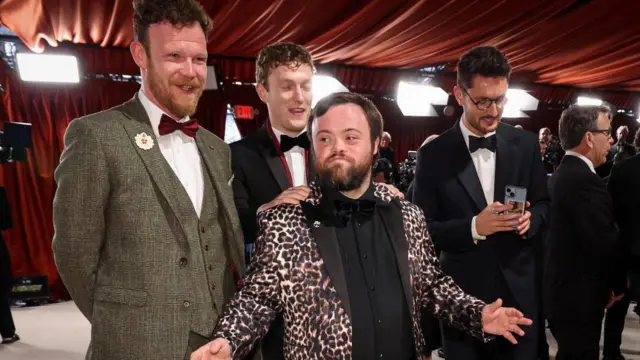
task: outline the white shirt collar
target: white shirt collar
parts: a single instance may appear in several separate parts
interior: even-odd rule
[[[163,114],[165,114],[163,110],[161,109],[147,97],[142,88],[138,93],[138,97],[146,112],[148,116],[157,139],[160,137],[158,128]],[[184,122],[189,121],[189,116],[185,117],[177,122]]]
[[[568,150],[564,152],[567,155],[574,156],[579,158],[585,162],[593,173],[596,173],[595,169],[591,160],[585,156],[576,152],[569,150]]]
[[[272,130],[274,135],[275,135],[280,143],[282,135],[286,135],[281,131],[277,129],[270,124]],[[306,128],[305,127],[299,134],[295,135],[298,136],[306,132]]]
[[[469,147],[469,136],[471,136],[478,137],[478,136],[474,134],[468,129],[464,123],[464,119],[462,117],[459,121],[460,126],[463,137],[464,140],[467,146],[468,149]],[[481,137],[488,137],[493,135],[497,132],[494,131],[489,133],[488,133]]]

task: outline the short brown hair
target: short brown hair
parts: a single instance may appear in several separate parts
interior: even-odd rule
[[[559,123],[558,133],[563,150],[569,150],[578,146],[587,132],[598,130],[597,127],[597,121],[600,113],[604,114],[611,119],[611,110],[607,105],[593,106],[572,105],[563,111]]]
[[[371,141],[373,142],[378,138],[382,138],[383,126],[383,118],[379,111],[372,101],[360,94],[348,92],[337,92],[329,95],[318,102],[313,110],[308,123],[307,132],[310,139],[313,143],[311,128],[314,120],[326,114],[331,107],[344,104],[354,104],[359,106],[364,112],[368,122],[371,135]]]
[[[134,40],[138,41],[143,44],[145,50],[149,51],[149,45],[148,30],[151,25],[164,22],[168,22],[174,26],[181,27],[198,23],[201,27],[207,39],[212,28],[212,21],[211,19],[197,0],[133,0],[134,14],[133,24],[134,30]]]
[[[275,69],[281,65],[287,65],[294,69],[304,65],[309,65],[315,74],[315,69],[311,55],[303,46],[289,42],[280,42],[268,46],[262,49],[256,59],[256,83],[262,85],[268,89],[268,85],[267,80],[271,70]]]

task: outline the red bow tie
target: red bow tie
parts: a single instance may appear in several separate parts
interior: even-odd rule
[[[170,134],[178,130],[182,131],[186,135],[190,137],[195,138],[197,132],[199,127],[196,119],[192,119],[186,122],[181,123],[174,120],[165,114],[163,114],[158,128],[160,136]]]

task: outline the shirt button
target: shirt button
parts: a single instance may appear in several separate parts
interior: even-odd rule
[[[367,259],[368,258],[368,254],[364,254],[363,257],[363,259]]]
[[[212,265],[209,265],[208,267],[209,271],[212,271]]]
[[[188,263],[188,262],[187,258],[184,257],[179,260],[179,264],[181,267],[185,267]]]
[[[378,320],[377,323],[380,324],[382,323],[382,320]]]
[[[205,233],[205,228],[203,225],[200,229],[201,233]]]
[[[187,308],[191,306],[191,303],[188,301],[184,301],[183,304],[184,307]]]
[[[372,291],[374,291],[375,290],[375,286],[373,286],[369,289]]]
[[[206,250],[204,251],[208,251],[209,248],[208,245],[205,245],[204,249]]]
[[[215,290],[216,288],[215,284],[213,284],[211,288],[213,289],[211,290]]]

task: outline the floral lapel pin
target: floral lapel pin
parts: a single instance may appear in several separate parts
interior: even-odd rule
[[[148,150],[152,148],[153,148],[154,144],[153,138],[145,133],[144,132],[136,135],[135,138],[136,145],[140,148],[144,150]]]

